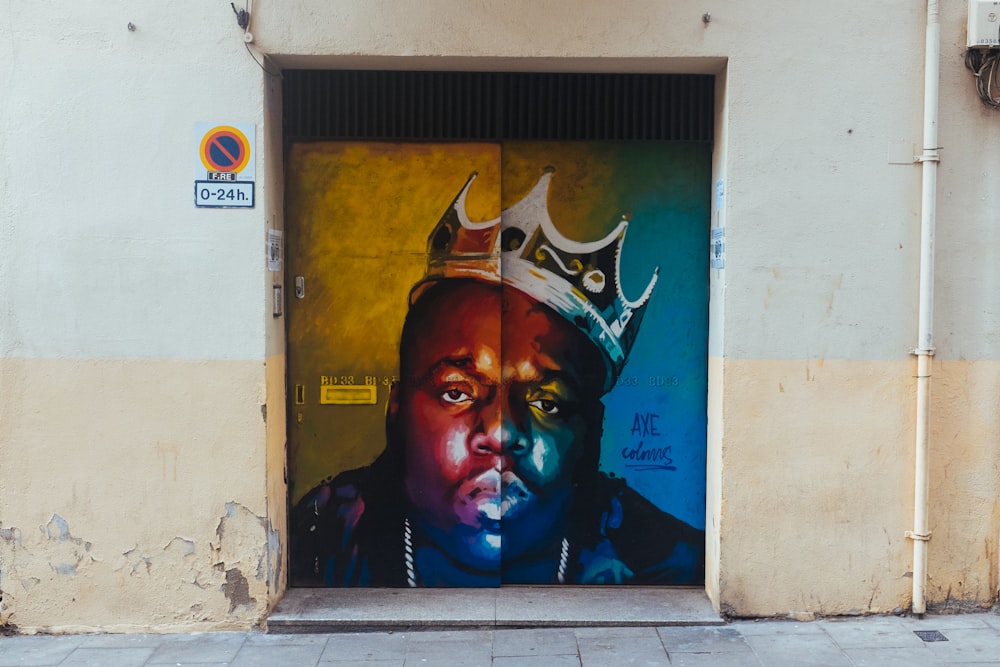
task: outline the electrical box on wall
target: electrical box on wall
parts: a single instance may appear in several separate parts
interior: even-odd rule
[[[967,47],[972,48],[977,47],[1000,48],[1000,1],[988,0],[969,0],[968,15],[968,24]]]

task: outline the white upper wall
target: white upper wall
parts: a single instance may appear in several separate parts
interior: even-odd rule
[[[715,169],[726,181],[726,271],[717,274],[712,298],[724,298],[724,335],[713,334],[713,353],[748,359],[831,358],[854,359],[903,359],[915,344],[921,168],[904,162],[921,149],[925,2],[849,1],[832,3],[734,2],[683,3],[642,0],[621,3],[537,1],[408,3],[388,0],[334,5],[318,0],[257,4],[252,28],[259,45],[289,66],[546,70],[675,71],[706,72],[728,67],[726,162]],[[939,357],[997,358],[1000,315],[987,286],[997,284],[986,255],[999,247],[993,220],[997,188],[988,177],[997,158],[990,148],[1000,137],[1000,114],[985,111],[974,96],[971,75],[964,69],[965,3],[942,3],[941,198],[939,212],[938,307]]]
[[[628,1],[619,3],[542,0],[329,3],[324,0],[256,1],[250,27],[256,45],[276,66],[718,72],[725,70],[726,146],[715,172],[725,179],[726,270],[715,274],[713,297],[725,301],[714,326],[714,354],[745,359],[903,359],[915,343],[920,167],[897,163],[920,149],[925,2],[843,0],[837,3]],[[189,0],[158,6],[120,1],[56,6],[0,0],[0,151],[0,223],[4,255],[0,265],[0,354],[7,356],[253,358],[263,355],[268,308],[263,248],[265,219],[264,76],[246,52],[229,3]],[[998,358],[1000,311],[993,293],[1000,236],[995,222],[1000,114],[982,109],[961,58],[965,37],[965,3],[942,3],[941,156],[936,325],[939,358]],[[254,210],[208,211],[193,207],[194,122],[257,122],[258,207]]]
[[[0,242],[0,355],[7,357],[258,359],[264,356],[265,296],[264,209],[267,193],[259,182],[255,210],[200,210],[193,206],[193,184],[197,152],[195,122],[256,123],[260,148],[263,117],[262,72],[247,53],[229,3],[188,0],[165,5],[126,2],[32,3],[6,0],[0,3]],[[257,178],[263,182],[263,163],[258,149]]]

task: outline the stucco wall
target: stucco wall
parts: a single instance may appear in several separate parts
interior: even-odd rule
[[[289,6],[259,5],[253,31],[259,44],[288,66],[608,71],[714,72],[719,75],[714,178],[725,182],[725,199],[713,214],[713,225],[726,227],[726,269],[712,271],[707,502],[709,593],[722,610],[739,615],[794,615],[884,612],[909,605],[912,546],[903,533],[912,527],[915,361],[920,188],[920,168],[910,160],[921,149],[925,2],[752,3],[717,2],[699,6],[641,1],[620,4],[537,2],[420,3],[375,2],[334,9],[316,0],[291,5],[310,25],[287,20]],[[980,105],[962,61],[966,17],[963,3],[942,3],[941,151],[937,245],[935,386],[932,403],[930,608],[991,604],[997,591],[998,380],[993,368],[1000,353],[994,255],[1000,246],[994,216],[997,116]]]
[[[264,264],[265,230],[281,226],[279,86],[250,59],[228,3],[176,2],[165,8],[116,1],[58,6],[0,0],[0,405],[0,621],[28,629],[238,627],[256,623],[283,588],[283,326],[270,315],[271,275]],[[834,614],[890,611],[908,605],[912,508],[913,393],[920,167],[901,163],[920,146],[924,3],[651,2],[505,2],[341,3],[256,0],[250,30],[273,66],[712,72],[720,75],[714,177],[725,181],[726,195],[712,222],[726,227],[726,267],[712,272],[709,398],[708,591],[721,609],[739,615]],[[961,58],[965,37],[965,3],[942,3],[941,141],[932,420],[930,606],[990,604],[997,591],[1000,313],[996,259],[1000,116],[981,107]],[[191,197],[195,121],[257,123],[257,208],[228,211],[195,210]]]
[[[264,331],[280,347],[280,324],[271,324],[264,245],[273,181],[264,157],[266,129],[262,72],[248,56],[228,3],[182,2],[168,8],[121,2],[44,6],[10,1],[0,4],[0,241],[0,490],[0,623],[31,630],[247,627],[263,617],[279,586],[283,495],[267,505],[264,405],[267,401],[265,365],[280,367],[281,355],[267,357]],[[257,124],[257,206],[251,210],[196,210],[192,204],[197,147],[194,128],[197,121]],[[270,411],[284,431],[281,396]]]

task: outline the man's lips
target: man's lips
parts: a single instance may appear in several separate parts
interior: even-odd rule
[[[527,510],[532,494],[523,481],[512,471],[501,472],[491,469],[465,481],[458,487],[456,509],[462,524],[478,526],[487,531],[499,533],[501,520],[515,518]]]
[[[498,470],[490,469],[462,483],[457,490],[457,501],[456,510],[462,522],[468,525],[477,525],[488,531],[499,533],[501,513],[500,496],[501,476]]]
[[[532,494],[523,481],[514,473],[510,471],[504,471],[501,478],[502,498],[500,506],[501,514],[504,519],[516,518],[527,510]]]

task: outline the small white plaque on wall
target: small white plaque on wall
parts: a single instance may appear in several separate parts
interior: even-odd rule
[[[711,268],[718,269],[724,268],[725,264],[725,230],[722,226],[711,229],[712,234],[711,241],[711,257],[710,262]]]

